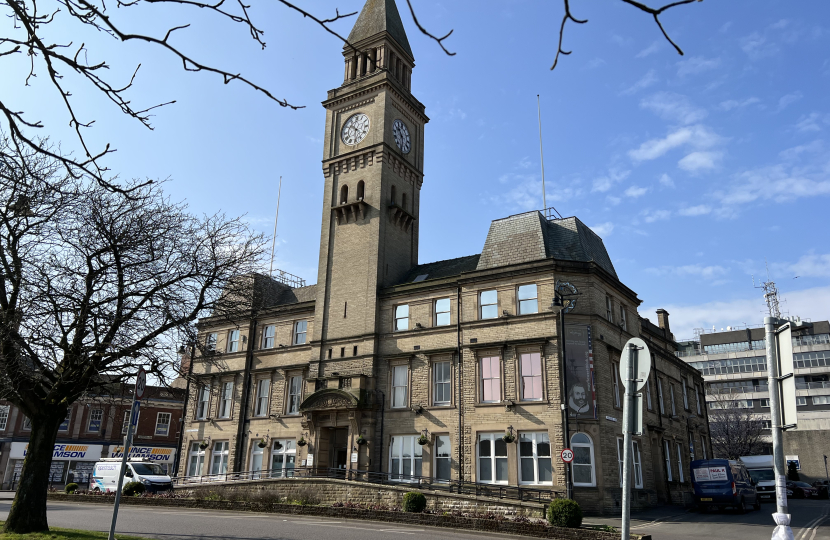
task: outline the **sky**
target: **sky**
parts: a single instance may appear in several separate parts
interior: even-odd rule
[[[541,99],[547,203],[565,216],[577,216],[603,238],[619,276],[642,299],[640,314],[656,322],[655,309],[668,309],[676,338],[692,337],[694,329],[762,324],[766,304],[757,285],[769,275],[779,286],[784,314],[815,320],[830,318],[830,245],[826,240],[830,187],[830,4],[826,1],[735,0],[698,2],[668,10],[660,20],[685,53],[682,57],[663,39],[652,18],[621,2],[571,1],[573,15],[590,22],[565,26],[564,48],[574,51],[552,72],[563,3],[537,0],[412,0],[420,21],[436,35],[455,30],[444,43],[456,56],[449,56],[415,27],[404,0],[397,1],[415,58],[411,91],[426,106],[425,175],[421,196],[420,263],[480,253],[491,220],[543,207],[536,95]],[[106,60],[113,83],[126,83],[136,66],[142,64],[129,96],[139,108],[176,100],[154,112],[151,131],[128,117],[71,72],[62,72],[80,118],[96,122],[84,132],[96,148],[109,142],[118,150],[105,163],[122,178],[166,179],[165,190],[174,200],[186,200],[194,213],[243,215],[255,229],[272,234],[280,175],[283,179],[275,267],[317,282],[323,181],[321,163],[326,91],[343,83],[342,41],[278,2],[256,2],[248,10],[268,45],[263,50],[243,27],[210,13],[161,4],[109,9],[113,21],[128,30],[162,37],[173,25],[192,24],[174,33],[171,42],[199,61],[239,73],[303,109],[289,110],[236,81],[226,85],[215,74],[186,72],[172,54],[144,43],[124,43],[79,25],[60,12],[47,32],[55,42],[83,43],[89,63]],[[0,57],[0,100],[46,126],[30,133],[48,136],[68,151],[77,151],[66,112],[41,66],[27,87],[28,59],[21,55]],[[322,18],[361,10],[363,0],[297,0],[296,4]],[[331,25],[346,37],[357,16]],[[12,19],[4,18],[4,32],[11,32]]]

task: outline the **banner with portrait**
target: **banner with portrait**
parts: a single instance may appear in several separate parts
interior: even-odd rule
[[[567,405],[569,418],[575,419],[586,418],[596,419],[597,413],[592,346],[591,335],[591,327],[587,325],[565,325],[565,365],[567,385]]]

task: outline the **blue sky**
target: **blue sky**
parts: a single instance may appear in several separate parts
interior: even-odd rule
[[[535,1],[413,0],[422,22],[435,33],[456,30],[445,44],[458,55],[449,57],[416,30],[403,0],[398,1],[416,60],[411,86],[428,113],[420,225],[421,263],[480,253],[491,219],[542,207],[536,99],[541,93],[548,203],[565,215],[576,215],[603,237],[620,277],[643,301],[641,314],[653,320],[656,307],[669,309],[676,337],[692,336],[692,328],[760,323],[765,312],[761,291],[753,289],[752,278],[766,277],[765,260],[781,291],[784,311],[816,320],[830,317],[830,247],[825,239],[830,180],[830,3],[820,0],[787,3],[769,0],[708,1],[672,9],[661,20],[687,55],[676,55],[649,17],[620,2],[572,1],[573,13],[591,22],[566,27],[565,47],[575,51],[551,73],[562,3]],[[240,72],[290,102],[308,106],[298,112],[284,109],[240,84],[226,84],[206,73],[185,73],[171,56],[145,45],[121,44],[97,32],[81,34],[59,14],[54,38],[87,43],[89,61],[108,59],[114,81],[125,81],[138,62],[142,64],[131,98],[143,107],[174,99],[178,102],[157,111],[152,132],[125,117],[71,74],[65,78],[82,118],[97,120],[87,134],[97,145],[110,140],[118,150],[106,163],[123,177],[170,178],[165,190],[176,200],[186,199],[194,211],[245,216],[256,228],[271,234],[279,175],[284,177],[275,266],[316,282],[323,181],[321,166],[325,92],[343,82],[342,42],[283,6],[254,2],[251,11],[269,46],[262,51],[243,29],[202,13],[161,5],[112,9],[112,17],[130,30],[147,29],[160,37],[170,25],[194,22],[172,39],[195,58]],[[74,149],[65,114],[43,73],[25,88],[26,58],[4,61],[0,92],[5,102],[47,124],[44,133]],[[361,9],[363,0],[299,2],[321,18]],[[346,36],[355,18],[334,25]]]

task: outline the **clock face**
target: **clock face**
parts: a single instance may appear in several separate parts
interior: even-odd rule
[[[411,149],[411,143],[409,131],[404,123],[400,120],[395,120],[393,124],[393,133],[395,142],[398,147],[404,154],[408,154]]]
[[[357,113],[350,117],[343,126],[341,133],[342,141],[347,145],[352,146],[356,145],[362,141],[369,131],[370,123],[368,116],[363,113]]]

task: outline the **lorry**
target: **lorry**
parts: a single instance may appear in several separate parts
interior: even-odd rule
[[[164,473],[161,466],[146,458],[130,458],[125,465],[124,484],[134,481],[141,482],[144,486],[145,492],[152,493],[172,490],[172,479]],[[122,465],[122,458],[103,458],[94,465],[90,490],[96,492],[113,492],[117,491],[118,480]]]
[[[769,455],[761,456],[743,456],[739,458],[744,464],[749,473],[750,477],[755,481],[760,501],[774,501],[776,497],[774,462],[773,456]]]

